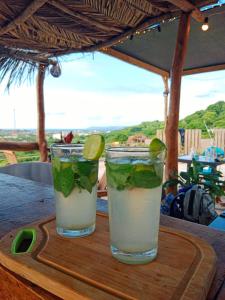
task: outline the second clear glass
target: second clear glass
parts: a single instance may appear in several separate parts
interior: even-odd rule
[[[125,147],[123,148],[111,148],[106,151],[106,161],[107,183],[109,202],[109,217],[110,229],[111,251],[113,256],[124,263],[133,264],[148,263],[156,257],[158,248],[158,239],[160,207],[162,187],[163,171],[163,158],[158,157],[153,160],[150,157],[148,148],[137,148]]]

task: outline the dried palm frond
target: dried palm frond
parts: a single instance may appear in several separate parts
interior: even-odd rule
[[[31,82],[34,76],[39,64],[37,58],[36,59],[37,54],[22,50],[16,50],[8,49],[4,47],[0,47],[0,84],[4,78],[8,78],[6,87],[7,91],[13,83],[19,85],[27,80]]]
[[[0,82],[2,82],[4,78],[8,77],[6,88],[8,91],[12,83],[19,85],[27,80],[31,82],[34,76],[35,71],[37,67],[37,63],[32,63],[9,57],[0,57]]]

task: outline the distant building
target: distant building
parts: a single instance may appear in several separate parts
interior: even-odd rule
[[[145,141],[145,145],[150,145],[151,139],[150,138],[146,138]]]
[[[127,141],[127,142],[129,145],[136,144],[148,144],[148,141],[150,144],[150,139],[144,135],[137,134],[137,135],[130,136]]]
[[[62,133],[56,133],[52,135],[52,138],[55,140],[61,140],[62,136]]]

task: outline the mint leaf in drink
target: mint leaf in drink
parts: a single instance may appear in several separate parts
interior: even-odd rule
[[[91,172],[95,171],[95,173],[98,169],[98,163],[95,161],[79,161],[81,162],[77,162],[77,164],[78,172],[83,175],[88,176],[89,176]]]
[[[54,166],[52,170],[53,176],[53,181],[55,190],[60,191],[61,191],[60,175],[60,171],[57,171],[59,170],[55,167]]]
[[[61,191],[65,197],[68,197],[69,195],[72,191],[74,187],[74,174],[71,168],[72,167],[66,168],[61,170]]]
[[[130,185],[130,177],[132,169],[132,165],[128,164],[117,164],[109,162],[106,162],[107,174],[107,178],[109,185],[117,189],[118,190],[122,190],[129,187]]]
[[[155,163],[153,164],[146,164],[142,163],[134,164],[125,164],[108,162],[106,163],[107,173],[107,179],[108,185],[117,189],[118,190],[130,189],[135,187],[140,188],[154,188],[158,186],[162,183],[162,173],[163,175],[162,168],[163,168],[162,164]]]
[[[156,187],[160,185],[162,181],[162,177],[157,175],[155,167],[155,165],[151,164],[153,165],[137,164],[133,170],[132,177],[132,183],[135,187],[146,188],[152,188]]]
[[[98,177],[98,161],[78,161],[77,159],[72,161],[62,161],[61,162],[59,158],[55,158],[53,162],[53,174],[54,186],[55,190],[62,192],[65,197],[68,197],[74,188],[78,188],[80,191],[84,189],[91,193],[93,186],[97,183]]]
[[[94,169],[92,169],[92,170],[88,177],[90,182],[91,182],[92,187],[93,186],[97,183],[98,179],[98,171],[97,171]]]
[[[156,176],[156,174],[153,174],[153,173],[146,170],[145,171],[141,171],[135,172],[133,173],[132,182],[133,186],[141,188],[154,188],[160,185],[162,181],[160,177]]]
[[[91,184],[91,189],[92,191],[92,187],[97,183],[98,177],[98,162],[96,161],[83,161],[77,163],[78,171],[81,180],[81,177],[85,177],[88,179],[88,183],[86,179],[85,179],[87,183],[87,187],[86,189],[85,184],[83,180],[82,183],[83,188],[88,190],[89,192],[90,190],[89,184],[90,186]]]
[[[79,172],[78,166],[77,163],[72,163],[72,169],[75,174],[78,174]]]
[[[80,183],[82,188],[86,190],[90,193],[92,192],[92,184],[89,179],[89,178],[85,176],[81,176],[80,179]]]
[[[109,177],[108,182],[110,186],[116,188],[118,190],[124,190],[127,186],[128,188],[128,178],[129,174],[113,174],[111,173]]]

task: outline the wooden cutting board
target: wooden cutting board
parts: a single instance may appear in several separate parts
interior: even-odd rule
[[[119,262],[111,256],[109,245],[109,237],[108,216],[98,213],[96,231],[91,236],[72,239],[60,237],[55,230],[55,219],[44,220],[26,227],[36,229],[37,237],[34,247],[30,253],[11,254],[11,244],[18,232],[17,230],[10,233],[0,240],[0,264],[57,296],[67,300],[74,299],[147,299],[174,300],[178,299],[193,300],[205,299],[214,275],[216,266],[216,256],[213,249],[203,241],[189,234],[164,227],[160,227],[159,242],[159,252],[156,260],[146,265],[127,265]]]

